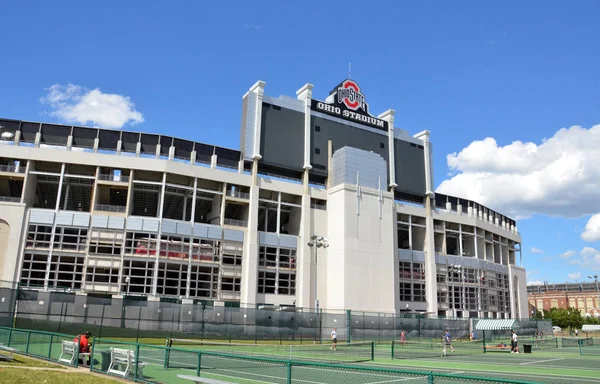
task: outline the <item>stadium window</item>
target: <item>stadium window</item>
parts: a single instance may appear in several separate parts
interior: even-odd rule
[[[221,287],[221,291],[230,292],[234,292],[238,293],[241,292],[241,279],[239,278],[225,277],[222,278]]]
[[[278,277],[279,277],[278,284],[278,294],[287,295],[295,295],[295,274],[293,273],[287,274],[289,273],[280,273]]]
[[[118,256],[120,255],[123,244],[123,232],[117,230],[93,229],[90,239],[89,254],[96,254]]]
[[[122,281],[122,286],[121,290],[125,292],[141,294],[150,294],[152,291],[152,286],[155,262],[142,260],[124,260],[123,276],[131,278],[128,285],[123,277]]]
[[[411,262],[407,262],[401,261],[399,263],[399,278],[405,280],[410,280],[411,278]]]
[[[43,254],[24,253],[21,276],[20,284],[24,286],[44,286],[44,285],[48,256]]]
[[[279,258],[278,262],[279,268],[291,269],[295,269],[296,267],[296,250],[294,249],[290,249],[280,248],[279,252]]]
[[[88,266],[86,270],[86,282],[93,284],[106,284],[110,286],[117,284],[118,280],[119,268],[106,267],[102,266],[97,266]]]
[[[413,297],[413,301],[418,302],[424,302],[426,301],[425,294],[425,284],[416,283],[414,284],[413,285],[413,292],[414,296]]]
[[[258,278],[258,292],[261,293],[271,294],[275,293],[276,287],[276,273],[274,272],[259,271]]]
[[[183,296],[186,294],[187,276],[187,265],[183,264],[169,263],[159,263],[157,286],[157,293],[162,295],[173,296]]]
[[[88,230],[79,228],[57,227],[55,231],[55,238],[53,246],[53,250],[60,250],[78,252],[84,252],[86,245]]]
[[[410,282],[400,282],[399,286],[400,294],[400,300],[403,301],[412,301],[412,287]]]
[[[315,126],[315,132],[320,132],[321,131],[320,126]]]
[[[133,232],[126,232],[125,249],[125,255],[152,256],[156,254],[156,242],[157,236],[155,233]]]
[[[385,147],[384,143],[380,143],[380,149],[384,149]]]
[[[27,237],[26,248],[41,249],[49,249],[50,245],[52,226],[36,225],[30,225],[28,230]]]
[[[315,148],[315,154],[319,155],[320,153],[320,149],[319,148]]]
[[[53,255],[51,261],[50,274],[48,283],[49,287],[58,288],[77,289],[81,289],[83,267],[84,265],[84,259],[83,255],[79,256],[63,255]]]
[[[259,266],[266,267],[277,267],[277,249],[273,247],[260,247],[259,258]]]
[[[223,264],[228,265],[241,266],[242,264],[243,247],[243,243],[227,241],[228,242],[223,242],[222,248],[223,250]]]
[[[219,268],[210,266],[204,266],[192,265],[192,270],[190,288],[190,296],[204,298],[217,298],[217,289]]]

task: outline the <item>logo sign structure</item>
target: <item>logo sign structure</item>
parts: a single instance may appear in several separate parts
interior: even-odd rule
[[[337,102],[342,103],[350,110],[356,111],[359,109],[368,114],[368,108],[365,101],[365,96],[360,92],[360,88],[357,83],[351,80],[345,80],[337,89]]]
[[[318,101],[313,99],[311,109],[320,112],[347,120],[352,121],[382,130],[388,131],[388,123],[369,114],[365,96],[361,91],[359,86],[354,80],[346,79],[335,88],[331,92],[327,102]]]

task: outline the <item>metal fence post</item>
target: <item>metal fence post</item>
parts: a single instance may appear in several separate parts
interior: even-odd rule
[[[10,328],[9,333],[8,342],[7,346],[9,346],[10,347],[12,339],[12,336],[13,328]]]
[[[97,341],[94,338],[92,345],[90,357],[90,371],[93,371],[94,361],[94,349]]]
[[[138,376],[138,370],[139,358],[140,344],[136,342],[135,356],[134,369],[135,370],[134,375],[134,381],[137,382]],[[139,329],[139,324],[138,327]]]
[[[198,352],[197,366],[196,373],[197,376],[200,376],[201,368],[201,359],[202,353],[200,352]]]
[[[51,354],[52,350],[53,338],[55,336],[51,334],[50,336],[50,340],[48,354],[48,359],[51,359]]]
[[[392,361],[394,359],[395,345],[395,340],[392,340],[391,345],[391,357]]]
[[[347,311],[347,324],[348,322],[347,331],[347,339],[348,343],[351,343],[352,341],[352,316],[351,311],[349,308]]]
[[[26,348],[25,353],[28,354],[29,354],[29,348],[30,338],[31,332],[29,331],[27,331],[27,335]]]
[[[292,382],[292,363],[293,362],[289,361],[287,363],[287,384],[291,384]]]
[[[428,375],[428,384],[433,384],[434,382],[434,377],[433,372],[430,372]]]

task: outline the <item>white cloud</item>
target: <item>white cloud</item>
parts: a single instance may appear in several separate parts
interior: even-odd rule
[[[546,261],[550,261],[554,258],[552,256],[548,256],[546,257],[545,257],[541,260]]]
[[[55,84],[47,88],[48,94],[40,100],[41,102],[49,105],[52,110],[50,114],[67,123],[86,125],[92,125],[107,128],[121,128],[127,124],[133,125],[144,121],[143,115],[135,109],[135,105],[128,97],[116,94],[103,93],[99,88],[89,90],[78,85],[69,84],[65,86],[59,84]]]
[[[472,143],[457,153],[447,155],[447,161],[452,177],[444,181],[437,187],[437,192],[464,197],[491,207],[511,216],[522,218],[537,214],[576,217],[600,212],[600,169],[597,165],[600,161],[600,125],[596,125],[588,129],[577,126],[560,129],[549,139],[543,139],[539,144],[516,141],[504,146],[498,146],[496,140],[490,137]]]
[[[577,273],[570,273],[568,274],[568,278],[571,280],[578,280],[580,278],[582,274],[579,272],[575,272]]]
[[[536,254],[543,254],[544,252],[544,251],[535,247],[532,247],[530,250],[531,253]]]
[[[562,259],[566,259],[570,258],[576,254],[576,252],[572,250],[569,250],[559,255],[560,258]]]
[[[588,247],[584,247],[580,253],[581,259],[581,264],[582,266],[596,271],[600,270],[600,251],[594,248]]]
[[[538,280],[534,281],[527,282],[527,285],[543,285],[543,282]]]
[[[586,225],[585,230],[580,236],[582,240],[590,242],[600,241],[600,214],[596,214],[591,216]]]

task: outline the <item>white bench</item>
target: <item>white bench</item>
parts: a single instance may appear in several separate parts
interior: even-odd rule
[[[9,356],[2,354],[0,354],[0,361],[4,361],[9,362],[15,359],[14,358],[12,355],[13,353],[17,352],[17,350],[13,348],[8,347],[2,344],[0,344],[0,351],[8,352],[12,354],[11,355]]]
[[[132,368],[135,368],[135,358],[136,360],[135,352],[131,350],[112,347],[110,350],[111,361],[107,372],[113,374],[120,376],[125,377],[129,376]],[[143,378],[143,368],[146,364],[138,360],[138,371],[137,369],[138,378]]]
[[[228,382],[226,382],[218,380],[207,378],[203,378],[198,376],[188,375],[184,375],[180,374],[176,377],[186,380],[190,380],[196,383],[209,384],[231,384]]]
[[[75,361],[78,357],[83,360],[83,365],[86,366],[87,364],[87,360],[86,358],[90,356],[90,353],[78,353],[79,349],[79,343],[72,341],[62,341],[61,346],[61,353],[59,357],[58,361],[64,363],[71,365],[75,365]]]

